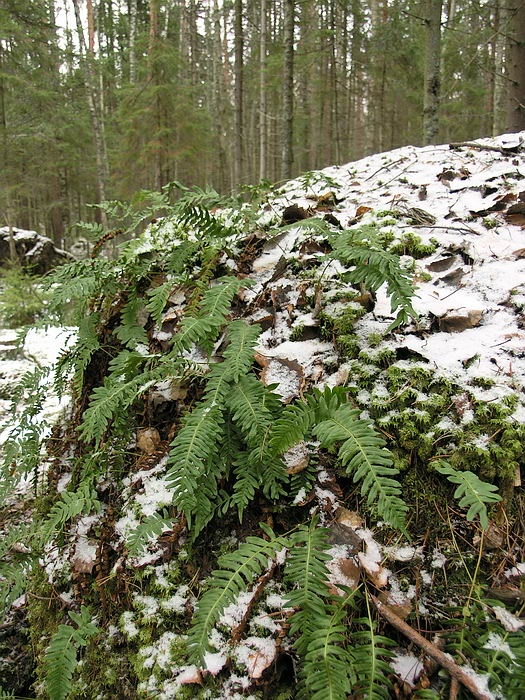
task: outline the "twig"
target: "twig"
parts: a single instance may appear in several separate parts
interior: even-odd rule
[[[461,232],[468,233],[473,233],[477,235],[482,235],[481,233],[472,228],[468,227],[438,226],[440,225],[415,224],[410,225],[397,225],[397,228],[411,228],[409,229],[418,228],[439,229],[448,230]]]
[[[250,600],[246,610],[239,624],[232,630],[232,641],[235,643],[239,641],[243,634],[255,604],[261,595],[266,585],[273,576],[278,563],[274,561],[268,570],[264,574],[259,577],[257,585]]]
[[[443,652],[434,644],[426,639],[407,624],[400,618],[387,606],[381,603],[375,596],[371,595],[370,597],[379,614],[390,624],[409,639],[415,644],[423,649],[427,655],[434,659],[437,663],[448,671],[452,678],[454,678],[468,689],[474,697],[480,700],[489,700],[489,696],[480,692],[472,678],[465,673],[460,666],[453,661],[450,657]]]
[[[511,155],[515,153],[520,151],[522,148],[521,144],[513,147],[507,148],[492,146],[488,145],[484,145],[472,142],[458,142],[454,143],[450,143],[449,147],[451,150],[463,147],[467,147],[479,150],[485,150],[489,151],[498,152],[504,155]]]
[[[388,169],[393,166],[398,164],[399,163],[404,161],[407,157],[408,156],[402,156],[402,157],[395,161],[390,162],[380,167],[364,180],[365,182],[373,178],[373,177],[384,169]]]
[[[450,688],[449,693],[449,700],[457,700],[458,693],[459,689],[459,684],[456,678],[451,678]]]

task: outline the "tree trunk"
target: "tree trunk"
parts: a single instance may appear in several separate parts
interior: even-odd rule
[[[267,121],[266,117],[267,107],[266,82],[266,56],[267,50],[266,46],[267,34],[266,22],[267,18],[266,13],[267,13],[266,0],[261,0],[260,5],[260,66],[259,103],[259,179],[262,180],[266,177],[266,172],[267,168],[266,163],[267,137]]]
[[[87,91],[86,89],[87,100],[93,128],[95,145],[96,159],[97,192],[99,204],[106,200],[106,174],[108,170],[107,164],[102,121],[102,116],[97,113],[97,91],[92,61],[92,57],[88,52],[86,48],[84,33],[81,20],[79,0],[73,0],[80,47],[80,53],[83,59]],[[101,223],[107,227],[107,217],[104,211],[100,210]]]
[[[283,99],[283,124],[281,174],[282,179],[289,179],[292,175],[293,153],[293,83],[294,75],[293,70],[294,48],[294,0],[284,0],[284,44]]]
[[[511,21],[511,32],[509,49],[508,74],[510,81],[508,100],[507,125],[510,132],[525,130],[525,3],[515,1],[510,9]]]
[[[130,5],[129,28],[129,79],[131,84],[134,84],[136,80],[136,38],[137,16],[137,0],[131,0]]]
[[[427,0],[426,39],[425,66],[423,123],[423,139],[425,144],[435,143],[438,135],[439,122],[440,82],[441,44],[441,26],[442,0]]]
[[[243,49],[242,0],[235,0],[234,58],[235,86],[235,136],[234,186],[238,186],[241,182],[243,174],[243,69]]]

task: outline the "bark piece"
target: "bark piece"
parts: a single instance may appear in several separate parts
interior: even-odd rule
[[[483,311],[479,310],[473,310],[464,315],[454,314],[444,316],[438,319],[439,328],[441,331],[449,333],[455,333],[460,332],[466,329],[473,328],[479,325],[483,315]]]

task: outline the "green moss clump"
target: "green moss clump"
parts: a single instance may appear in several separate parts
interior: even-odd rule
[[[429,243],[423,243],[421,237],[412,232],[407,232],[400,237],[398,241],[390,247],[390,252],[399,255],[408,255],[416,259],[418,259],[429,256],[435,252],[439,244],[436,239],[431,239]]]

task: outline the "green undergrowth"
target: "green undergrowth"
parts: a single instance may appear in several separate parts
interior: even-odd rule
[[[101,256],[63,266],[49,278],[52,314],[74,299],[79,331],[76,345],[61,356],[55,371],[55,391],[73,393],[72,410],[46,443],[38,412],[42,389],[37,376],[25,380],[19,396],[34,394],[9,444],[0,482],[0,494],[7,502],[19,476],[33,474],[37,516],[13,537],[26,548],[14,556],[11,539],[1,546],[0,592],[6,610],[25,588],[29,591],[29,619],[36,665],[35,695],[40,698],[160,698],[288,697],[342,700],[348,696],[390,698],[397,682],[388,663],[402,640],[385,625],[375,607],[376,583],[359,568],[357,580],[332,586],[333,501],[354,509],[382,534],[385,545],[410,540],[429,549],[453,541],[447,552],[461,593],[451,597],[449,583],[440,571],[433,576],[444,597],[439,615],[412,608],[408,621],[429,632],[452,621],[459,603],[464,620],[464,639],[457,648],[454,634],[444,639],[449,651],[489,676],[493,687],[520,687],[521,654],[495,648],[486,666],[477,638],[498,623],[483,624],[480,610],[494,610],[483,598],[495,559],[463,544],[476,533],[482,539],[501,503],[498,485],[514,476],[524,429],[511,419],[519,399],[511,395],[497,402],[483,399],[486,383],[462,387],[430,370],[419,358],[400,358],[388,335],[409,323],[420,328],[412,300],[415,291],[413,259],[433,252],[410,233],[385,246],[382,218],[336,234],[320,218],[303,222],[330,252],[319,256],[304,311],[318,313],[320,338],[332,340],[349,372],[346,385],[305,390],[285,405],[273,385],[265,385],[253,357],[263,329],[246,318],[250,295],[258,282],[232,271],[233,261],[253,256],[254,213],[247,208],[212,214],[206,205],[217,204],[215,192],[188,191],[174,204],[167,190],[137,212],[119,203],[108,203],[108,215],[124,217],[128,232],[159,208],[167,215],[151,224],[142,235],[121,245],[117,260]],[[394,320],[384,335],[359,330],[375,294],[385,283]],[[396,559],[390,566],[397,586],[410,590],[424,563],[401,564]],[[323,271],[335,258],[344,270],[318,305]],[[287,467],[299,446],[307,456],[303,469],[292,475]],[[48,456],[44,479],[38,469],[45,448]],[[463,533],[462,547],[456,544],[454,529]],[[519,647],[518,632],[507,643]],[[434,682],[441,692],[447,682]]]

